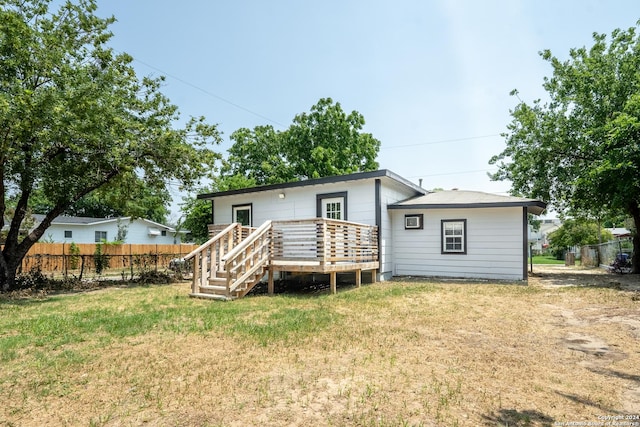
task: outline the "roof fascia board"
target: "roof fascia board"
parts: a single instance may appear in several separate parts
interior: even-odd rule
[[[456,209],[479,208],[506,207],[537,207],[543,210],[547,208],[545,202],[533,201],[528,202],[505,202],[483,203],[450,204],[443,203],[441,204],[426,204],[404,205],[396,204],[387,206],[387,209]]]
[[[286,189],[300,187],[337,183],[357,180],[361,180],[386,177],[398,182],[412,189],[420,194],[425,194],[427,191],[396,174],[386,169],[355,173],[346,175],[342,175],[284,183],[265,185],[241,189],[203,194],[198,194],[197,199],[212,199],[216,197],[228,196]]]

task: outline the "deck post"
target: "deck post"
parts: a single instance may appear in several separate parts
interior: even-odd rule
[[[268,295],[272,296],[274,293],[274,270],[272,266],[270,266],[268,270]]]
[[[377,279],[377,271],[378,270],[375,269],[371,270],[371,277],[372,283],[376,283]]]
[[[330,271],[330,287],[332,295],[337,293],[337,273],[336,271],[332,271],[331,273]]]
[[[359,269],[355,271],[355,282],[356,288],[360,288],[361,286],[361,284],[362,270]]]
[[[197,293],[199,290],[199,278],[200,268],[199,264],[200,260],[200,255],[198,254],[194,257],[193,268],[193,274],[192,289],[192,293]]]

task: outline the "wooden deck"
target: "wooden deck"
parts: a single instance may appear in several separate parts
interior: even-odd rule
[[[241,298],[268,274],[268,293],[273,294],[275,272],[295,272],[329,274],[332,293],[336,292],[336,275],[340,272],[355,272],[355,284],[360,287],[362,271],[370,271],[374,282],[379,268],[377,227],[345,221],[315,218],[307,220],[269,221],[257,228],[241,227],[238,223],[225,226],[210,226],[211,239],[186,257],[194,260],[192,296],[226,299]]]

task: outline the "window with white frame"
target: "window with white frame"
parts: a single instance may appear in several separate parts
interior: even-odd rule
[[[235,205],[232,207],[233,213],[233,221],[239,223],[243,226],[252,226],[252,204],[247,204],[245,205]]]
[[[322,218],[342,220],[347,220],[347,192],[337,192],[333,193],[317,194],[316,199],[317,217]]]
[[[456,220],[442,220],[442,253],[462,254],[466,254],[466,219],[460,219]]]
[[[337,198],[323,199],[323,217],[330,219],[337,219],[339,220],[344,218],[342,214],[343,210],[343,206],[344,200],[340,197]]]

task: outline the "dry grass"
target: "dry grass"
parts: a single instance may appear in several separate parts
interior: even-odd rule
[[[34,300],[0,302],[2,316],[0,382],[0,425],[189,426],[304,425],[423,426],[534,426],[570,422],[598,422],[600,416],[640,413],[640,303],[628,286],[635,286],[637,278],[618,279],[612,276],[545,273],[531,279],[529,286],[481,283],[432,282],[411,280],[380,283],[329,295],[258,296],[227,303],[188,299],[188,285],[104,290],[85,294]],[[34,324],[57,321],[62,337]],[[104,320],[116,316],[131,317],[138,327]]]

